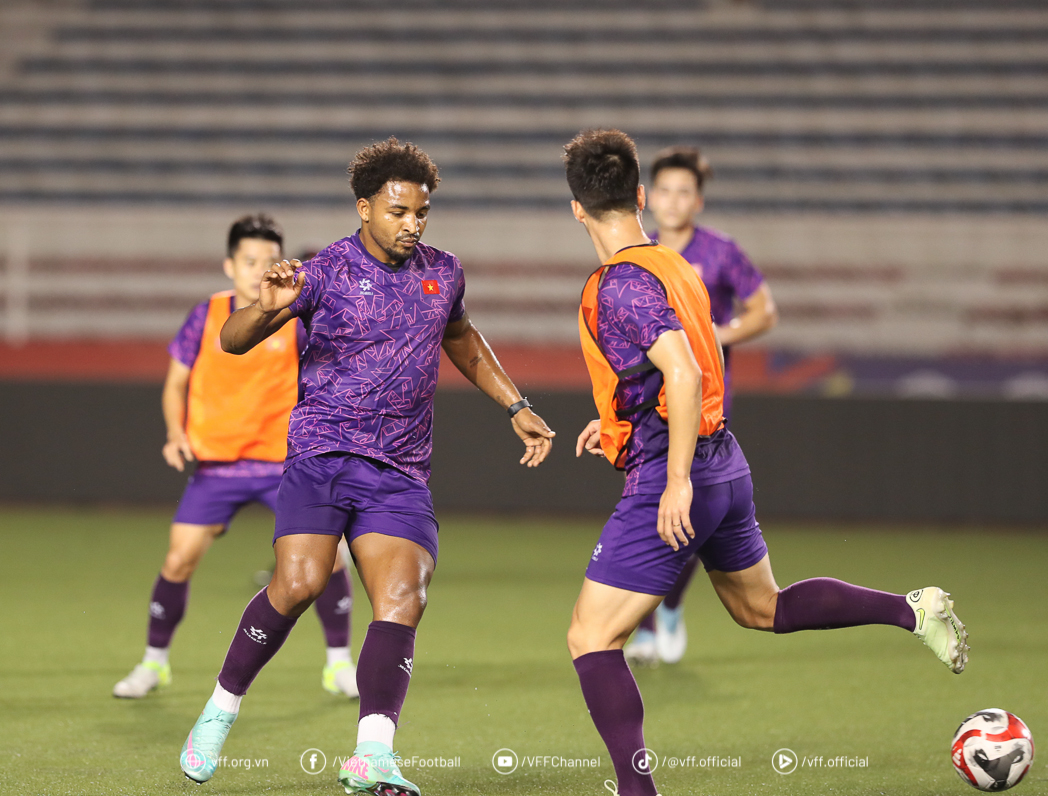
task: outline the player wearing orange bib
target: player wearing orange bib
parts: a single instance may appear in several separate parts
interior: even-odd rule
[[[707,292],[692,266],[676,252],[647,238],[639,219],[645,200],[634,143],[617,129],[582,132],[564,148],[574,216],[586,229],[603,264],[585,283],[579,315],[580,336],[599,416],[578,436],[576,455],[589,451],[626,471],[625,489],[592,554],[568,633],[568,644],[592,720],[609,749],[618,780],[615,792],[622,796],[657,796],[643,735],[643,702],[621,648],[642,619],[656,608],[693,552],[698,554],[722,603],[741,626],[780,633],[873,624],[895,625],[916,633],[954,673],[963,670],[967,659],[966,634],[947,595],[935,586],[899,595],[859,587],[830,578],[815,578],[778,589],[752,501],[753,489],[745,456],[723,422],[724,372]]]
[[[113,688],[115,697],[139,698],[171,681],[168,647],[187,605],[189,580],[205,553],[241,507],[256,501],[273,510],[287,448],[288,417],[297,400],[300,342],[299,324],[288,324],[247,355],[238,357],[222,351],[218,335],[232,312],[257,300],[262,274],[282,257],[282,232],[270,217],[259,215],[238,219],[229,231],[224,271],[233,282],[233,290],[221,292],[195,307],[169,347],[171,359],[161,402],[169,436],[162,453],[168,464],[182,473],[188,460],[199,462],[190,477],[170,531],[169,550],[152,592],[147,645],[144,659]],[[342,557],[337,557],[333,575],[316,606],[326,636],[328,655],[321,682],[329,692],[357,696],[355,674],[349,652],[351,585]]]

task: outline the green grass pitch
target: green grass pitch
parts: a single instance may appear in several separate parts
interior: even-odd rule
[[[906,528],[809,529],[768,523],[765,528],[779,585],[814,576],[832,576],[895,592],[936,584],[954,593],[960,617],[969,625],[973,650],[968,672],[954,677],[913,637],[894,628],[876,627],[777,636],[739,629],[727,617],[703,576],[696,579],[686,608],[691,643],[683,663],[637,673],[646,704],[647,744],[662,758],[740,757],[739,768],[660,767],[655,776],[662,794],[878,794],[935,796],[972,793],[951,768],[947,747],[958,722],[977,709],[1002,706],[1026,720],[1043,751],[1016,794],[1048,794],[1048,704],[1044,674],[1048,657],[1048,536],[1032,533]],[[0,510],[0,794],[338,794],[335,758],[352,752],[357,705],[321,691],[322,635],[313,612],[302,619],[282,651],[256,681],[225,748],[230,763],[203,787],[184,780],[176,762],[184,737],[208,695],[242,608],[253,593],[252,573],[270,563],[271,517],[261,511],[244,513],[208,555],[193,582],[189,610],[172,646],[173,686],[138,702],[115,700],[110,688],[141,657],[148,593],[166,547],[167,510]],[[607,753],[589,720],[564,643],[565,626],[602,519],[499,519],[443,517],[441,557],[417,643],[414,675],[396,744],[403,757],[454,759],[455,768],[404,768],[427,796],[470,794],[608,794],[603,782],[613,776]],[[804,758],[863,757],[867,768],[801,767],[785,777],[771,769],[772,754],[785,746]],[[313,777],[300,766],[300,755],[311,747],[325,753],[329,769]],[[357,651],[371,613],[358,584],[353,643]],[[495,772],[491,758],[500,747],[514,750],[521,765],[509,776]],[[601,758],[597,770],[553,766],[555,759]]]

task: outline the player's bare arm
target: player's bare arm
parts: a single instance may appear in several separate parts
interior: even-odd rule
[[[182,473],[185,468],[185,463],[194,459],[185,428],[190,368],[172,357],[162,393],[162,410],[167,430],[167,440],[162,450],[162,454],[168,465]]]
[[[669,445],[667,467],[667,486],[660,502],[657,530],[661,538],[676,551],[682,543],[686,546],[695,533],[691,525],[690,514],[693,493],[690,475],[700,428],[702,400],[701,372],[685,332],[680,329],[661,334],[648,351],[649,360],[662,372],[665,387],[669,432]]]
[[[443,339],[443,349],[449,358],[462,374],[483,392],[505,409],[520,401],[522,396],[502,367],[494,353],[482,335],[469,319],[467,313],[459,320],[448,324]],[[555,434],[540,417],[527,407],[517,412],[510,421],[515,432],[525,444],[526,450],[520,462],[529,467],[537,467],[549,454]]]
[[[778,323],[778,311],[769,286],[764,281],[754,293],[741,303],[741,311],[728,324],[716,327],[721,344],[729,346],[750,340],[768,331]]]
[[[301,295],[304,284],[305,275],[297,270],[302,266],[299,260],[283,260],[265,272],[262,277],[258,301],[231,314],[223,326],[220,337],[223,350],[228,353],[243,354],[278,330],[293,317],[288,307]]]

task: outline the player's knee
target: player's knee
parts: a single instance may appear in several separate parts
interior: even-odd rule
[[[588,627],[573,619],[567,633],[567,643],[570,655],[574,659],[591,652],[604,651],[612,648],[612,643],[606,638],[606,634],[599,632],[598,629]]]
[[[374,619],[378,621],[385,621],[417,627],[428,603],[427,591],[425,583],[412,580],[404,580],[388,583],[383,591],[373,595],[372,603]]]
[[[199,562],[200,556],[179,547],[168,551],[161,573],[165,580],[178,583],[184,582],[190,578]]]
[[[590,651],[586,642],[585,634],[578,630],[574,624],[569,627],[567,635],[567,644],[570,655],[574,659]]]
[[[314,568],[301,568],[291,572],[279,573],[279,577],[275,575],[271,594],[277,596],[273,606],[283,613],[296,616],[305,611],[324,591],[329,573],[319,572]]]
[[[405,580],[394,584],[390,591],[390,595],[392,602],[411,609],[421,615],[428,603],[428,597],[425,582],[411,580]]]

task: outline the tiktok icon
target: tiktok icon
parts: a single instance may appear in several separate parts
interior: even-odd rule
[[[642,748],[633,755],[632,762],[632,766],[637,773],[644,775],[653,773],[658,767],[659,763],[657,755],[651,750],[646,748]]]

